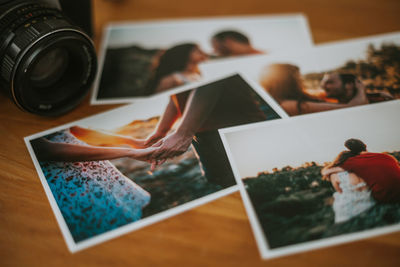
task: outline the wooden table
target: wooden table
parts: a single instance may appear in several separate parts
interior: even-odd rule
[[[400,232],[356,242],[294,255],[268,261],[261,261],[257,248],[240,196],[236,193],[164,221],[152,225],[74,254],[69,253],[23,140],[25,136],[116,107],[116,105],[89,106],[89,97],[75,110],[59,118],[42,118],[20,111],[5,95],[0,96],[0,266],[89,266],[93,265],[106,266],[116,265],[127,266],[154,266],[158,265],[193,266],[305,266],[315,265],[336,266],[348,265],[361,266],[400,266]],[[400,31],[400,0],[394,0],[255,0],[205,0],[201,1],[179,0],[147,0],[115,1],[94,0],[94,7],[96,42],[100,39],[103,26],[110,21],[231,15],[266,14],[301,12],[307,15],[315,43],[319,43],[395,31]]]

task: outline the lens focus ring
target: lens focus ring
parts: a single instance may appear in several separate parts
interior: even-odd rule
[[[3,78],[7,81],[10,81],[10,78],[13,67],[15,64],[15,62],[10,57],[6,55],[3,59],[3,60],[1,68],[1,74]]]
[[[89,90],[96,74],[97,64],[95,50],[90,39],[79,27],[75,26],[58,10],[33,1],[24,1],[19,4],[11,7],[0,15],[0,84],[8,90],[10,96],[21,109],[40,115],[60,115],[76,106],[84,97]]]
[[[16,64],[20,51],[34,41],[40,34],[34,28],[30,28],[22,35],[17,36],[9,45],[9,49],[8,47],[6,54],[4,56],[1,73],[2,73],[2,77],[8,82],[10,82],[12,74],[13,68]]]
[[[33,22],[24,25],[24,30],[20,33],[16,35],[15,39],[11,41],[4,57],[3,65],[1,71],[3,78],[8,82],[10,82],[12,78],[13,67],[11,66],[16,66],[20,55],[20,51],[23,51],[27,47],[43,36],[50,33],[55,30],[64,27],[71,28],[69,24],[65,21],[61,21],[57,19],[50,20],[46,20],[38,22],[33,23]]]

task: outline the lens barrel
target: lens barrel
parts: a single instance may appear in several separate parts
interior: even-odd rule
[[[2,87],[5,87],[9,94],[17,105],[23,110],[40,115],[49,116],[54,116],[62,114],[74,108],[86,95],[95,77],[97,66],[95,50],[92,41],[81,29],[74,25],[58,10],[47,6],[39,2],[29,1],[21,1],[14,5],[10,4],[0,17],[0,76]]]

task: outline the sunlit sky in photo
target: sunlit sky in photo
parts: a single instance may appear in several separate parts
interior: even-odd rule
[[[118,108],[108,112],[104,113],[79,121],[76,125],[93,129],[104,130],[112,130],[130,123],[135,120],[145,120],[153,117],[162,115],[167,105],[169,100],[169,96],[162,96],[160,97],[154,97],[148,100],[135,101],[135,103]]]
[[[400,101],[396,100],[389,102],[314,114],[294,117],[290,119],[278,120],[257,124],[257,126],[242,126],[240,130],[229,132],[225,134],[236,167],[242,178],[256,176],[258,172],[270,171],[274,168],[281,168],[287,166],[298,167],[307,162],[313,161],[321,164],[332,161],[340,151],[345,150],[344,143],[348,138],[358,138],[367,144],[368,150],[372,152],[395,151],[400,151]]]

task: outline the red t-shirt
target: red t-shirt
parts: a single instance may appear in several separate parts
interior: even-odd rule
[[[353,172],[364,180],[372,191],[372,197],[379,202],[396,202],[400,201],[400,166],[398,161],[393,156],[381,153],[364,153],[357,156],[347,159],[340,167],[350,172]]]

